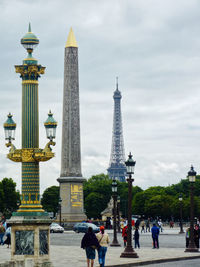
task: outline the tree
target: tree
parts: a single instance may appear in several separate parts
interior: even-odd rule
[[[42,196],[41,203],[42,204],[44,209],[49,212],[53,212],[55,218],[57,211],[58,213],[59,207],[59,186],[53,186],[49,187],[44,191]]]
[[[106,208],[109,201],[111,197],[111,186],[112,180],[108,178],[108,176],[104,174],[101,174],[93,176],[87,181],[85,181],[83,185],[84,197],[84,205],[86,212],[87,217],[92,218],[101,218],[101,212]]]
[[[84,207],[85,205],[86,215],[90,218],[101,218],[101,213],[107,206],[109,201],[110,201],[112,194],[112,179],[109,178],[108,175],[102,174],[97,174],[99,175],[92,176],[88,181],[84,182],[83,188],[84,192]],[[118,187],[118,196],[120,196],[120,209],[122,213],[122,217],[123,216],[127,217],[128,193],[128,184],[125,182],[121,182],[117,181]],[[141,187],[136,186],[134,187],[133,188],[133,195],[137,194],[137,193],[142,191]]]
[[[13,180],[12,178],[4,178],[0,183],[0,209],[4,215],[8,218],[10,217],[13,211],[16,211],[17,207],[17,203],[20,199],[20,195],[18,191],[16,191],[16,184]]]

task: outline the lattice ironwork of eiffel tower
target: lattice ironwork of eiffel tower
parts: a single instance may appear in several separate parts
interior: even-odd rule
[[[125,157],[124,147],[123,132],[122,126],[121,105],[121,97],[122,99],[121,93],[118,88],[118,78],[116,84],[116,89],[113,96],[114,102],[114,111],[113,124],[112,143],[110,161],[109,167],[107,170],[109,178],[113,178],[114,176],[117,180],[121,181],[125,181],[126,174]]]

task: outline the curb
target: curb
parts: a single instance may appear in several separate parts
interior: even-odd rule
[[[200,255],[196,255],[198,256],[192,256],[175,258],[162,259],[148,260],[140,262],[128,263],[127,265],[127,263],[115,265],[107,265],[107,267],[126,267],[139,266],[151,264],[160,263],[168,262],[179,261],[185,260],[198,259],[200,258]]]

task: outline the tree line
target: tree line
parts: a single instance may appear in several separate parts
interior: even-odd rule
[[[165,220],[173,218],[178,220],[180,216],[180,205],[179,196],[182,195],[183,219],[188,220],[190,209],[190,199],[189,195],[190,189],[190,184],[187,178],[181,180],[179,183],[164,187],[165,186],[154,186],[144,190],[138,186],[133,185],[132,200],[132,214],[137,215],[141,215],[145,217],[150,217],[154,218],[159,217]],[[101,213],[107,206],[112,196],[112,181],[106,174],[99,174],[93,176],[83,183],[84,199],[84,204],[85,212],[88,218],[101,219]],[[17,209],[17,202],[20,198],[19,193],[16,189],[16,185],[11,178],[4,178],[0,183],[0,211],[8,217]],[[49,212],[53,212],[55,217],[59,210],[59,186],[51,186],[45,190],[42,196],[41,202],[45,210]],[[120,210],[123,217],[127,217],[128,189],[128,184],[125,182],[117,182],[118,186],[118,195],[120,199]],[[197,176],[196,182],[194,184],[194,209],[196,218],[200,216],[200,176]]]

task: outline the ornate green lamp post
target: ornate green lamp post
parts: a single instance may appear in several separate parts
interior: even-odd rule
[[[44,149],[39,148],[39,123],[38,100],[38,78],[45,72],[45,67],[38,64],[37,60],[33,58],[32,53],[35,47],[39,44],[39,40],[31,31],[31,27],[29,23],[28,33],[21,39],[21,43],[27,51],[28,55],[26,59],[23,60],[23,64],[15,66],[16,73],[19,73],[22,80],[22,149],[16,149],[12,142],[14,139],[14,134],[16,127],[16,125],[12,119],[12,115],[9,113],[8,118],[4,125],[6,140],[8,140],[6,146],[11,148],[7,156],[12,161],[22,163],[22,181],[21,204],[16,212],[13,213],[10,222],[12,225],[12,247],[11,258],[14,259],[18,258],[23,259],[28,257],[30,258],[34,258],[34,261],[41,260],[41,255],[45,255],[42,260],[48,259],[49,255],[49,227],[50,221],[47,214],[42,208],[40,200],[40,189],[39,166],[39,161],[46,161],[54,157],[54,154],[50,146],[55,144],[53,141],[56,131],[57,123],[53,118],[53,114],[49,111],[48,118],[44,124],[46,129],[48,139],[50,139]],[[29,243],[25,248],[20,240],[24,240],[29,239]]]

